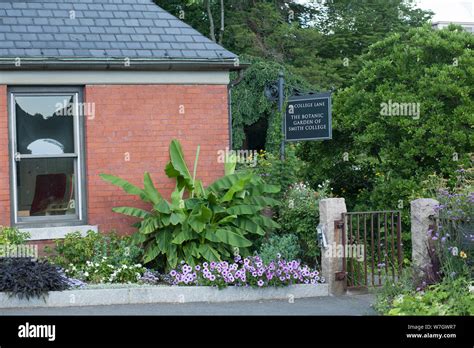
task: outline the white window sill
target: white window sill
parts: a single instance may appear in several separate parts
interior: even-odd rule
[[[29,240],[32,241],[46,240],[63,239],[65,238],[66,234],[74,232],[80,232],[84,237],[88,231],[98,232],[98,226],[88,225],[81,225],[79,226],[69,226],[57,227],[35,228],[20,228],[21,231],[29,232],[31,236]]]

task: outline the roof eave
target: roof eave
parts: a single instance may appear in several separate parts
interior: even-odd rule
[[[141,59],[115,58],[19,58],[6,57],[8,58],[0,58],[0,70],[102,70],[119,70],[182,71],[212,71],[219,70],[236,71],[248,68],[249,64],[240,63],[237,58],[215,59]]]

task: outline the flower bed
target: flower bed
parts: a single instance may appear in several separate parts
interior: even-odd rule
[[[287,286],[295,284],[311,284],[315,285],[325,281],[319,276],[319,272],[301,264],[300,262],[295,260],[287,261],[280,258],[265,265],[259,256],[255,256],[242,259],[238,254],[234,260],[235,262],[231,264],[225,261],[219,262],[205,262],[201,265],[192,266],[182,263],[177,269],[170,272],[173,285],[184,285],[215,286],[222,288],[229,286],[273,287]]]

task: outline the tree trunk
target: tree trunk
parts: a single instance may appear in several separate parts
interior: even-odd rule
[[[225,15],[224,4],[224,0],[222,0],[220,1],[221,5],[221,25],[219,35],[219,44],[223,45],[223,41],[225,26]]]
[[[215,29],[214,21],[211,8],[211,0],[205,0],[206,6],[210,24],[209,23],[210,29],[210,37],[212,41],[216,42]]]

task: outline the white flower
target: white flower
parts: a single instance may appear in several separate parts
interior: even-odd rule
[[[470,293],[474,293],[474,285],[469,285],[469,291]]]
[[[457,247],[453,247],[452,250],[452,255],[454,256],[458,256],[459,251]]]
[[[293,209],[294,207],[294,201],[295,200],[291,199],[290,198],[289,203],[288,205],[289,209]]]
[[[87,277],[89,276],[89,274],[86,270],[86,272],[84,272],[84,276]]]

